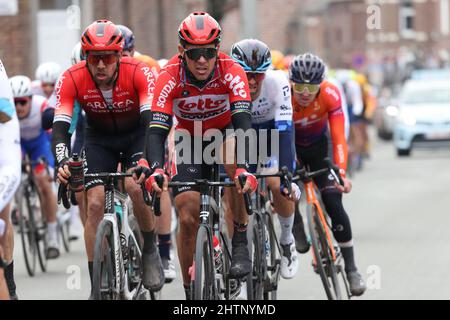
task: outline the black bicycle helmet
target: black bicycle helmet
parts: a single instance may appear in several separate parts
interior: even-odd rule
[[[310,53],[305,53],[294,58],[289,67],[289,79],[295,83],[320,84],[324,80],[326,73],[326,66],[324,62],[318,57]]]
[[[268,70],[272,62],[270,49],[266,44],[261,41],[254,39],[245,39],[234,44],[231,49],[231,57],[243,67],[244,71],[249,72],[260,72],[262,73]]]

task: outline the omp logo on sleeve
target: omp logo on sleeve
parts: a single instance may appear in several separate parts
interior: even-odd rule
[[[244,83],[239,75],[234,76],[233,74],[229,73],[224,76],[225,81],[229,83],[229,88],[232,90],[234,95],[238,95],[245,99],[247,98],[247,93],[245,89],[245,83]]]

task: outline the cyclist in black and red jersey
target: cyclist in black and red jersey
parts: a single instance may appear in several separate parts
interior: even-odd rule
[[[171,127],[173,115],[177,118],[178,123],[175,129],[175,137],[183,131],[188,134],[187,138],[192,142],[188,161],[173,158],[172,180],[184,182],[202,178],[210,178],[211,167],[202,155],[207,145],[203,141],[193,142],[192,136],[206,141],[207,129],[216,129],[224,131],[231,126],[244,132],[251,128],[251,99],[246,75],[241,66],[219,50],[221,35],[221,29],[217,21],[205,12],[194,12],[183,21],[179,28],[179,54],[173,57],[162,70],[158,77],[152,107],[152,118],[147,135],[147,144],[153,147],[146,150],[146,158],[150,164],[148,171],[151,175],[147,182],[148,189],[163,192],[155,182],[155,177],[160,174],[166,178],[163,189],[167,191],[167,178],[164,173],[164,143]],[[245,277],[251,270],[251,262],[247,245],[246,229],[248,220],[242,195],[237,193],[257,189],[257,179],[248,172],[249,148],[247,144],[242,150],[246,160],[236,165],[234,147],[226,150],[233,150],[232,163],[225,163],[224,168],[228,175],[236,181],[237,190],[228,188],[227,192],[231,203],[234,225],[232,256],[230,275],[236,278]],[[190,280],[188,269],[192,266],[200,203],[199,188],[174,188],[175,205],[179,214],[180,228],[177,239],[178,251],[186,294],[189,298],[189,286]],[[246,184],[242,190],[237,182],[237,178],[241,173],[247,176]],[[234,139],[222,135],[223,142],[222,147],[234,143]],[[201,159],[200,164],[195,159]],[[196,127],[201,123],[201,128]]]
[[[66,184],[70,175],[67,164],[70,152],[69,129],[75,100],[79,102],[86,115],[87,125],[85,139],[85,165],[88,173],[116,172],[121,152],[125,157],[124,166],[131,169],[142,156],[145,142],[145,130],[150,120],[150,108],[153,96],[155,77],[148,66],[132,58],[122,57],[123,43],[123,36],[118,27],[108,20],[99,20],[90,25],[84,32],[81,40],[82,48],[87,58],[69,69],[61,76],[56,88],[57,99],[53,131],[53,146],[58,168],[58,180]],[[130,178],[125,180],[125,188],[133,203],[133,209],[140,226],[144,238],[143,257],[143,281],[146,288],[153,291],[161,290],[164,282],[164,275],[159,254],[155,242],[155,218],[149,207],[145,205],[140,187]],[[104,207],[104,189],[101,180],[87,180],[86,186],[87,198],[87,219],[85,227],[85,238],[91,282],[93,265],[94,247],[97,227],[103,217]]]

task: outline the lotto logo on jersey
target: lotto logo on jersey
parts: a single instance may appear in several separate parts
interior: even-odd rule
[[[200,97],[191,97],[183,99],[178,99],[174,101],[174,105],[182,112],[192,113],[199,112],[210,111],[214,111],[222,109],[227,106],[228,102],[228,95],[207,95]]]
[[[229,73],[227,74],[226,74],[224,78],[227,83],[229,83],[229,88],[234,92],[232,93],[236,96],[238,95],[245,99],[247,98],[247,93],[245,89],[245,84],[244,82],[239,75],[234,76],[233,74]]]

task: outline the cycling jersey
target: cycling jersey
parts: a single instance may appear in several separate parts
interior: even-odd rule
[[[246,132],[251,128],[251,101],[247,77],[241,66],[224,53],[220,52],[217,59],[216,66],[210,78],[206,81],[199,82],[191,75],[178,55],[174,56],[161,71],[156,82],[155,93],[152,105],[152,118],[149,129],[147,143],[146,156],[152,168],[162,168],[164,161],[164,144],[172,124],[174,114],[177,120],[176,130],[186,129],[191,135],[200,137],[209,129],[227,129],[232,122],[235,131],[240,129]],[[244,161],[236,165],[248,169],[249,165],[249,149],[247,140],[245,147],[245,151],[243,155]],[[201,124],[201,130],[197,129],[194,124]]]
[[[147,55],[141,55],[135,55],[134,58],[139,61],[143,62],[149,66],[156,77],[158,75],[161,69],[161,68],[158,63],[159,62]]]
[[[347,141],[348,141],[350,133],[350,126],[349,111],[346,96],[341,94],[341,101],[342,109],[344,114],[345,122],[345,136]],[[328,78],[327,80],[329,81],[338,88],[339,92],[343,93],[343,87],[341,83],[335,78]]]
[[[48,105],[47,99],[42,96],[37,95],[33,95],[31,102],[31,108],[29,113],[26,117],[19,119],[20,125],[20,132],[22,141],[29,141],[34,140],[41,136],[44,131],[42,124],[42,113],[47,109]]]
[[[155,78],[149,67],[130,57],[123,57],[120,62],[118,76],[109,100],[107,92],[103,92],[97,88],[84,61],[68,69],[59,79],[56,89],[56,109],[54,123],[61,122],[71,123],[75,101],[79,102],[86,114],[88,125],[98,131],[110,133],[132,132],[140,123],[142,113],[150,110],[153,93]]]
[[[186,71],[182,61],[178,55],[172,58],[158,76],[152,108],[153,116],[151,127],[158,127],[167,129],[171,126],[172,116],[176,115],[178,122],[177,129],[185,129],[194,135],[194,121],[202,121],[202,134],[210,128],[221,129],[226,128],[231,121],[231,116],[242,111],[249,112],[250,106],[250,96],[247,79],[244,70],[228,56],[223,53],[219,53],[217,66],[211,79],[204,87],[200,88],[187,79]]]
[[[313,102],[306,107],[302,107],[296,102],[294,96],[292,99],[294,109],[295,141],[297,148],[309,147],[319,141],[326,133],[329,125],[333,146],[334,163],[345,171],[347,167],[347,145],[345,137],[345,123],[344,114],[342,108],[340,93],[336,87],[328,81],[323,81],[320,86],[320,90]]]
[[[281,167],[286,166],[292,172],[294,167],[295,159],[295,154],[293,141],[292,118],[292,110],[291,95],[289,83],[283,71],[268,70],[263,81],[260,94],[256,100],[252,102],[252,125],[255,130],[267,129],[269,134],[267,138],[267,149],[270,149],[271,141],[270,130],[274,129],[278,130],[280,136],[279,143],[279,162]]]
[[[2,123],[0,121],[0,166],[0,211],[2,211],[11,200],[20,182],[21,170],[20,132],[19,125],[15,110],[12,92],[4,66],[0,59],[0,111],[8,115],[9,121]]]
[[[88,129],[101,135],[102,139],[109,134],[127,134],[133,132],[140,126],[147,126],[149,120],[150,108],[153,96],[155,77],[151,70],[147,65],[129,57],[122,57],[119,67],[117,79],[111,92],[102,92],[96,85],[92,78],[85,61],[81,62],[67,70],[60,78],[56,87],[56,106],[53,131],[53,147],[58,163],[69,157],[69,130],[76,100],[85,112]]]
[[[44,92],[42,88],[42,82],[39,80],[33,80],[31,86],[32,84],[32,91],[33,95],[45,96]]]
[[[26,117],[20,119],[19,118],[22,150],[28,154],[32,162],[37,162],[42,156],[47,161],[50,167],[54,167],[54,158],[51,151],[50,138],[49,133],[44,130],[42,122],[42,114],[48,107],[47,99],[41,96],[33,95],[32,98],[30,112]],[[32,167],[36,168],[39,164],[35,163]]]

